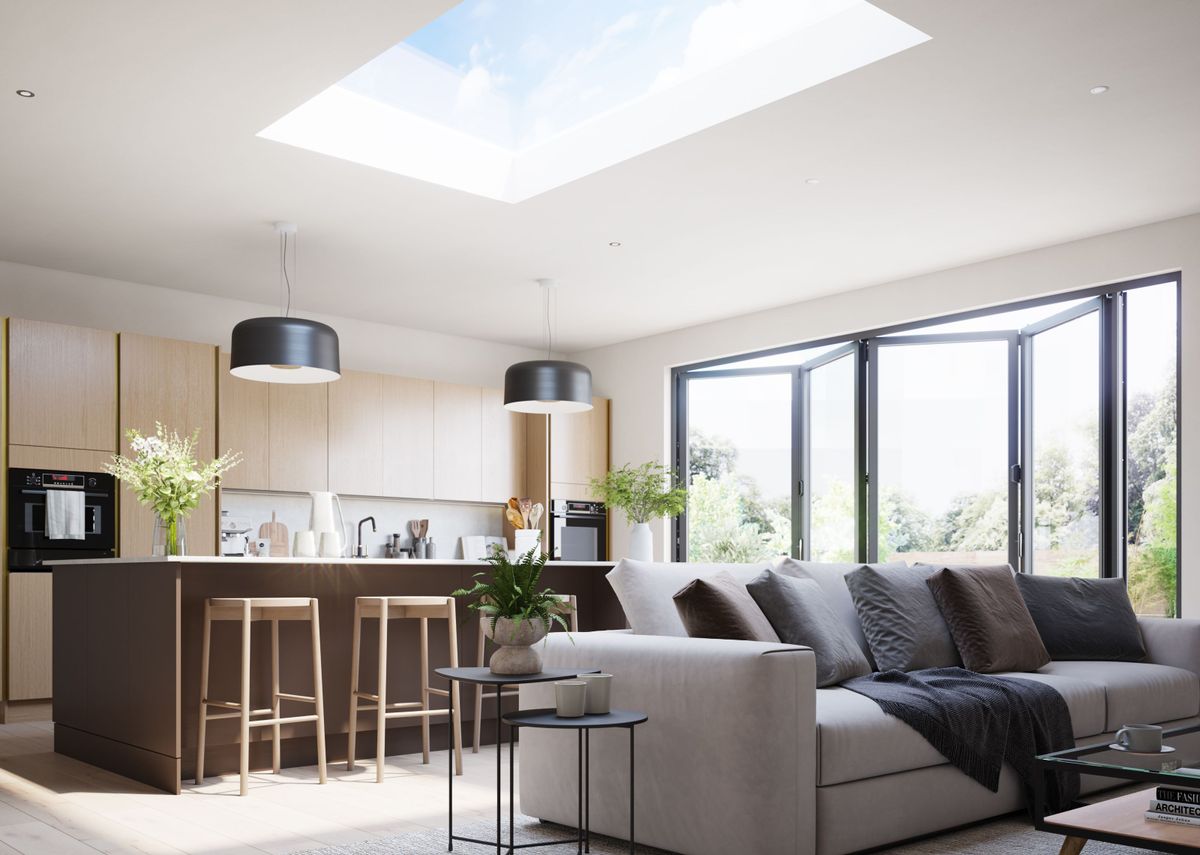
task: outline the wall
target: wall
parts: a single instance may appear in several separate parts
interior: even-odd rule
[[[613,398],[611,451],[613,466],[652,459],[669,460],[670,370],[672,366],[916,320],[1180,269],[1183,278],[1181,402],[1182,429],[1181,520],[1200,505],[1200,337],[1192,333],[1200,323],[1200,215],[1194,215],[987,261],[573,354],[592,369],[596,394]],[[1182,582],[1183,615],[1200,617],[1200,527],[1183,527]],[[628,528],[616,520],[612,539],[615,556],[627,554]],[[656,527],[656,549],[667,556],[666,523]]]
[[[228,351],[231,328],[239,321],[249,317],[278,314],[278,307],[0,261],[0,315],[78,325],[108,330],[127,331],[218,345]],[[328,323],[339,332],[343,368],[501,388],[505,370],[513,362],[544,357],[544,351],[364,321],[299,312],[301,316]]]

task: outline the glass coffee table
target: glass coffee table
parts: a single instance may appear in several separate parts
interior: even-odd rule
[[[1090,839],[1156,851],[1174,853],[1195,853],[1200,850],[1200,827],[1152,821],[1145,818],[1156,786],[1200,789],[1200,725],[1164,732],[1164,747],[1174,750],[1158,754],[1143,754],[1113,749],[1104,743],[1042,755],[1037,758],[1038,773],[1034,777],[1034,820],[1036,829],[1065,836],[1060,855],[1077,855]],[[1149,784],[1149,789],[1050,815],[1045,815],[1045,774],[1054,772],[1071,772]]]

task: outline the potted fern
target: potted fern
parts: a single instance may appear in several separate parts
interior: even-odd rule
[[[489,659],[490,671],[504,675],[524,675],[540,673],[542,669],[541,656],[533,646],[544,638],[555,622],[568,629],[563,615],[570,607],[549,588],[538,589],[539,581],[548,556],[535,547],[512,561],[503,549],[496,549],[485,559],[491,566],[490,572],[477,572],[473,588],[453,591],[455,597],[476,597],[475,601],[468,604],[468,609],[480,615],[480,630],[499,647]]]
[[[651,520],[677,516],[685,510],[687,497],[686,488],[679,485],[672,469],[654,461],[636,467],[630,464],[611,471],[602,479],[592,479],[590,486],[595,494],[599,495],[608,507],[622,509],[633,526],[630,539],[629,558],[642,561],[653,561],[653,537],[649,524]]]

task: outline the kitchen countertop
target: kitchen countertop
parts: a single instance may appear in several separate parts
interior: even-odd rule
[[[483,566],[487,563],[482,560],[452,559],[398,559],[338,557],[334,558],[314,557],[283,557],[195,556],[190,555],[165,557],[121,557],[106,559],[53,560],[43,562],[48,566],[87,564],[125,564],[170,562],[175,563],[185,563],[265,565],[292,564],[315,565],[336,565],[353,564],[393,566]],[[565,561],[555,560],[547,562],[548,567],[575,567],[592,568],[613,567],[617,561]]]

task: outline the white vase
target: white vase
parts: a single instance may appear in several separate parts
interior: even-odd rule
[[[628,552],[628,558],[635,560],[649,562],[653,561],[654,548],[652,531],[648,523],[635,523],[631,531]]]

